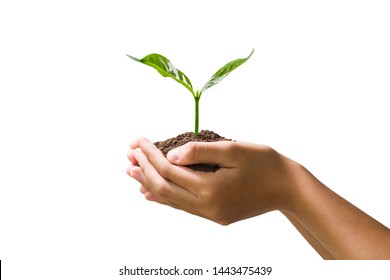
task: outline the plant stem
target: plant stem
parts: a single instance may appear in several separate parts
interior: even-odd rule
[[[194,132],[196,136],[198,135],[199,131],[199,104],[200,96],[196,95],[195,96],[194,98],[195,102],[195,130]]]

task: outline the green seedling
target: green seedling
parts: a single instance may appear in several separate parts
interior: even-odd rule
[[[159,54],[150,54],[141,59],[139,59],[129,55],[126,55],[130,58],[136,61],[150,66],[154,68],[164,77],[169,77],[181,84],[188,89],[191,93],[194,99],[195,103],[195,129],[194,131],[195,135],[198,135],[199,129],[199,103],[202,93],[207,89],[215,85],[225,78],[227,75],[250,58],[254,51],[253,49],[248,57],[234,60],[226,64],[216,72],[202,88],[201,90],[194,91],[191,83],[189,78],[181,71],[174,66],[167,58]]]

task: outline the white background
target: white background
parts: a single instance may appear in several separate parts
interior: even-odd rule
[[[138,184],[126,175],[128,143],[141,134],[156,142],[193,129],[194,108],[192,97],[186,89],[172,80],[162,78],[155,70],[130,60],[125,54],[141,57],[153,52],[164,54],[181,70],[189,76],[195,88],[200,88],[216,70],[230,60],[246,56],[255,48],[252,58],[219,84],[202,94],[200,126],[234,139],[266,144],[302,164],[332,189],[386,225],[390,225],[390,207],[388,203],[390,142],[389,130],[390,56],[390,6],[387,1],[80,1],[0,1],[0,253],[4,279],[131,279],[117,274],[122,266],[135,267],[195,267],[210,269],[214,266],[273,266],[272,279],[286,279],[290,276],[317,275],[316,280],[338,276],[388,278],[387,262],[324,262],[282,215],[275,212],[224,227],[191,215],[145,201],[138,189]],[[219,279],[243,279],[247,277],[224,277]]]

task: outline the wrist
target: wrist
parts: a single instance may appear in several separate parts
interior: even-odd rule
[[[286,158],[288,162],[286,163],[287,169],[287,174],[286,183],[284,186],[284,192],[282,196],[282,202],[279,210],[282,212],[286,212],[293,216],[297,215],[305,199],[305,194],[307,189],[309,185],[313,185],[317,180],[305,167],[298,163],[292,160]]]

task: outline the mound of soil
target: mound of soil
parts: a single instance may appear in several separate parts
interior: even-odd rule
[[[192,132],[188,132],[184,133],[172,138],[154,143],[156,147],[160,149],[165,157],[169,151],[175,148],[183,145],[189,142],[205,142],[228,141],[233,141],[230,139],[228,139],[217,134],[212,131],[206,130],[201,130],[197,136]],[[186,166],[196,171],[210,172],[214,172],[218,170],[219,166],[215,164],[195,164]]]

